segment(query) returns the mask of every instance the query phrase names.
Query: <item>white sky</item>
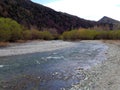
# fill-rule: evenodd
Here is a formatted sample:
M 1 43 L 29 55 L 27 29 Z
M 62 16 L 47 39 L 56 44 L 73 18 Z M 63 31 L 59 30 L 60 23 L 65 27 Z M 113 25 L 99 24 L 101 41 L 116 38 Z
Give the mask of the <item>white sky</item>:
M 70 14 L 75 15 L 82 18 L 92 20 L 98 20 L 104 16 L 106 16 L 110 17 L 114 19 L 116 19 L 120 21 L 120 0 L 57 0 L 59 1 L 55 1 L 50 3 L 44 4 L 44 5 L 54 9 L 55 10 L 65 12 Z

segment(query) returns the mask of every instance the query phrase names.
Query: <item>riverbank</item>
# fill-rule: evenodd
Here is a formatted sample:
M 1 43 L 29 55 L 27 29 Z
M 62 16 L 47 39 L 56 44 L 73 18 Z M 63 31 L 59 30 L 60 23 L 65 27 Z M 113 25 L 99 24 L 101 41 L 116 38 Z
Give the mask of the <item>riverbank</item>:
M 83 71 L 86 75 L 86 76 L 85 80 L 81 81 L 82 82 L 77 85 L 73 86 L 74 87 L 70 89 L 73 90 L 120 90 L 120 41 L 116 40 L 118 41 L 103 41 L 108 47 L 109 45 L 109 48 L 106 54 L 107 56 L 107 61 L 106 59 L 103 63 L 96 66 L 89 70 L 85 71 Z
M 39 52 L 43 52 L 55 50 L 65 48 L 70 47 L 74 45 L 74 43 L 66 41 L 60 41 L 62 40 L 54 41 L 55 40 L 49 41 L 39 41 L 35 40 L 37 41 L 31 41 L 23 43 L 9 43 L 9 46 L 0 48 L 0 56 L 8 56 L 17 55 L 26 54 Z

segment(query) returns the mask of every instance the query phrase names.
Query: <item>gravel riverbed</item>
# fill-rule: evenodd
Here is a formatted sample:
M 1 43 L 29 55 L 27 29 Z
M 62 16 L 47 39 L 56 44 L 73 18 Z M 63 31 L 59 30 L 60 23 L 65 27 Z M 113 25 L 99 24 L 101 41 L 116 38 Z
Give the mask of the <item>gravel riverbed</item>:
M 82 81 L 78 84 L 73 86 L 70 90 L 120 90 L 120 41 L 104 41 L 104 43 L 110 48 L 107 51 L 106 56 L 107 54 L 107 60 L 103 61 L 102 64 L 99 64 L 88 70 L 84 71 L 83 71 L 86 75 L 86 79 Z

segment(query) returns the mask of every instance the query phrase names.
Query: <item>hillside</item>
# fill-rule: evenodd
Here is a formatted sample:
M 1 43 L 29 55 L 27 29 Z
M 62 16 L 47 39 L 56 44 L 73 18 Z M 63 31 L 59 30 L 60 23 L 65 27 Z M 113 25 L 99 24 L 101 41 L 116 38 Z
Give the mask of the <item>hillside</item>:
M 7 17 L 11 18 L 15 20 L 26 27 L 28 27 L 30 29 L 38 29 L 40 30 L 44 28 L 53 28 L 57 30 L 57 32 L 62 33 L 63 31 L 72 29 L 77 28 L 86 28 L 93 27 L 96 23 L 97 22 L 82 19 L 76 16 L 73 16 L 65 13 L 54 11 L 54 10 L 39 4 L 33 2 L 29 0 L 0 0 L 0 17 Z
M 120 21 L 116 20 L 106 16 L 105 16 L 98 21 L 99 23 L 108 24 L 110 28 L 110 30 L 115 30 L 120 29 Z

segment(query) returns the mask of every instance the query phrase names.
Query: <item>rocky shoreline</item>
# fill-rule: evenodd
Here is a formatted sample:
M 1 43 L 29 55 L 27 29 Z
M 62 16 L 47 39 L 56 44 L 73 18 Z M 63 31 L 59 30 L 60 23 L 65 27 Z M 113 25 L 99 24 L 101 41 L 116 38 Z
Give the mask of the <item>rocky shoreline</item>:
M 82 71 L 84 72 L 86 76 L 85 80 L 82 81 L 78 84 L 73 86 L 70 90 L 120 90 L 120 70 L 119 72 L 120 68 L 120 41 L 104 41 L 104 42 L 109 48 L 106 54 L 107 56 L 107 60 L 103 61 L 102 64 L 100 64 L 96 66 L 89 70 L 86 71 Z

